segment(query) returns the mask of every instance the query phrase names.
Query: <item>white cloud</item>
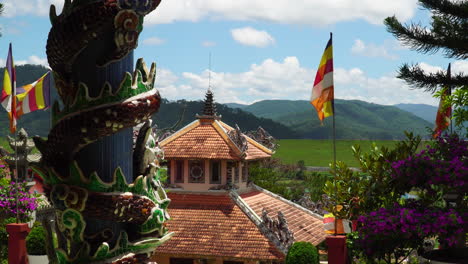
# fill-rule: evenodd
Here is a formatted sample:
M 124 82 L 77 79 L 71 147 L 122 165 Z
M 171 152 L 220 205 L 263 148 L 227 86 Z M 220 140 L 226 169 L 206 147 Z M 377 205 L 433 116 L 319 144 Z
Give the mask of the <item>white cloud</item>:
M 436 73 L 443 70 L 443 68 L 438 66 L 434 66 L 426 63 L 424 62 L 420 62 L 422 63 L 418 63 L 418 64 L 424 72 L 429 73 Z
M 290 24 L 303 24 L 320 26 L 359 19 L 362 19 L 373 24 L 382 24 L 383 19 L 394 14 L 401 20 L 406 21 L 413 16 L 417 7 L 417 0 L 342 0 L 338 1 L 300 0 L 277 0 L 274 3 L 268 0 L 243 0 L 231 1 L 209 0 L 180 0 L 176 1 L 162 1 L 157 10 L 150 14 L 145 18 L 145 22 L 149 24 L 155 24 L 172 23 L 178 21 L 199 21 L 205 19 L 225 20 L 248 21 L 263 21 Z
M 257 30 L 253 28 L 249 27 L 245 27 L 243 28 L 231 29 L 231 35 L 234 40 L 243 45 L 250 46 L 261 47 L 265 47 L 274 44 L 275 40 L 268 32 L 264 31 Z
M 33 56 L 29 56 L 28 59 L 24 60 L 16 60 L 14 61 L 15 65 L 34 64 L 42 65 L 48 68 L 50 68 L 48 64 L 47 58 L 41 58 L 35 55 L 31 55 Z M 0 60 L 0 65 L 5 65 L 5 61 L 4 60 Z
M 4 5 L 4 12 L 1 16 L 10 17 L 30 15 L 47 16 L 49 15 L 50 5 L 52 4 L 56 5 L 57 15 L 61 12 L 63 6 L 64 0 L 3 0 L 2 2 Z
M 234 102 L 246 104 L 261 100 L 272 99 L 305 100 L 309 100 L 314 78 L 317 70 L 302 67 L 296 57 L 286 57 L 281 63 L 267 58 L 260 64 L 252 64 L 248 71 L 237 73 L 211 72 L 211 86 L 214 92 L 216 101 L 221 103 Z M 413 90 L 401 80 L 392 75 L 388 75 L 375 78 L 368 77 L 362 69 L 354 68 L 349 69 L 337 68 L 335 72 L 335 88 L 336 98 L 343 99 L 353 99 L 388 105 L 400 103 L 420 103 L 437 105 L 437 101 L 431 95 L 420 90 Z M 160 74 L 160 79 L 156 79 L 156 84 L 160 91 L 162 97 L 172 100 L 180 99 L 193 100 L 202 100 L 207 89 L 209 73 L 207 69 L 200 74 L 187 72 L 178 77 L 168 70 L 162 70 L 166 72 Z
M 457 60 L 459 61 L 452 62 L 451 65 L 451 73 L 452 75 L 462 73 L 466 75 L 468 74 L 468 61 L 467 61 Z M 425 62 L 420 62 L 422 63 L 418 63 L 418 64 L 424 72 L 429 73 L 436 73 L 441 71 L 446 72 L 448 65 L 442 66 L 437 66 L 429 64 Z
M 465 73 L 463 74 L 468 75 L 468 61 L 460 61 L 462 60 L 453 62 L 451 67 L 453 75 L 454 74 L 461 73 Z
M 146 45 L 152 46 L 156 45 L 160 45 L 166 42 L 166 40 L 156 37 L 151 37 L 149 38 L 148 38 L 142 41 L 143 44 Z
M 217 45 L 215 42 L 209 41 L 205 41 L 200 44 L 204 47 L 213 47 Z
M 247 21 L 263 21 L 290 24 L 300 24 L 320 26 L 361 19 L 373 24 L 382 24 L 383 19 L 394 14 L 402 21 L 407 21 L 413 16 L 417 7 L 417 0 L 338 0 L 330 1 L 308 0 L 278 0 L 273 3 L 267 0 L 243 0 L 231 1 L 209 0 L 178 0 L 176 1 L 162 1 L 158 8 L 145 18 L 146 24 L 157 24 L 172 23 L 178 21 L 190 21 L 195 22 L 205 19 Z M 10 17 L 25 15 L 48 16 L 50 4 L 54 4 L 59 15 L 61 11 L 65 0 L 3 0 L 5 11 L 3 16 Z
M 372 43 L 368 44 L 367 44 L 363 41 L 360 39 L 356 39 L 351 49 L 352 53 L 358 55 L 369 57 L 380 57 L 388 59 L 394 60 L 398 58 L 397 56 L 389 53 L 389 48 L 387 47 L 390 43 L 391 42 L 387 42 L 387 44 L 381 45 L 377 45 Z M 392 43 L 395 44 L 395 42 Z

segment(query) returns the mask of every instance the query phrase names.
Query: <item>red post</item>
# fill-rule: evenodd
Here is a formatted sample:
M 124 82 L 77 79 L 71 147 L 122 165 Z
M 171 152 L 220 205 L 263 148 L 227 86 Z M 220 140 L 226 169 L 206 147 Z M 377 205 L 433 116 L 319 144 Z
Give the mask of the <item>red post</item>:
M 8 264 L 29 264 L 28 259 L 26 247 L 26 238 L 30 230 L 30 229 L 26 223 L 15 223 L 11 224 L 7 224 L 6 229 L 9 235 L 8 244 Z
M 347 236 L 338 235 L 336 236 L 327 236 L 326 240 L 328 247 L 328 263 L 331 264 L 346 264 L 347 258 L 346 237 Z

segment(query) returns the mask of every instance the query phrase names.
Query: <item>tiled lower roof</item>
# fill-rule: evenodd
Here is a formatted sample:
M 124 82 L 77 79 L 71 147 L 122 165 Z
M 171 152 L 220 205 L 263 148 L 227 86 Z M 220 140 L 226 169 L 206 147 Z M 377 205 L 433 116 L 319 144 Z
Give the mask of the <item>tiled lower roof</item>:
M 234 203 L 227 194 L 219 195 L 189 194 L 185 194 L 171 192 L 167 193 L 171 201 L 168 211 L 171 217 L 167 225 L 168 230 L 176 233 L 171 239 L 158 248 L 156 252 L 162 255 L 213 256 L 221 257 L 263 260 L 278 260 L 284 258 L 284 255 L 262 234 L 258 228 Z
M 271 154 L 268 154 L 258 148 L 252 144 L 253 143 L 248 142 L 248 148 L 246 152 L 246 156 L 245 159 L 247 160 L 251 160 L 262 159 L 271 157 Z
M 283 200 L 276 195 L 270 195 L 268 192 L 257 190 L 251 192 L 242 194 L 240 196 L 254 211 L 257 215 L 261 217 L 263 207 L 267 210 L 269 216 L 273 219 L 277 219 L 277 214 L 280 210 L 284 215 L 287 221 L 289 229 L 293 232 L 295 241 L 305 241 L 316 245 L 325 240 L 326 235 L 323 228 L 323 220 L 319 217 L 307 212 L 291 202 Z

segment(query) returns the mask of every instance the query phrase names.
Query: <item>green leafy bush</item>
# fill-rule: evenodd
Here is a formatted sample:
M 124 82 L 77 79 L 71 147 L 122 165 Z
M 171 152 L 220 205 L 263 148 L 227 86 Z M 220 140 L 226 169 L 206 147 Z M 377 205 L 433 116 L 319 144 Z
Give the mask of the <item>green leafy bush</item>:
M 290 248 L 286 257 L 286 261 L 284 262 L 287 264 L 318 264 L 319 262 L 319 256 L 317 248 L 315 246 L 308 242 L 295 242 Z
M 32 229 L 28 235 L 26 239 L 26 245 L 28 254 L 33 255 L 46 255 L 46 246 L 45 248 L 46 240 L 46 236 L 44 228 L 40 225 L 35 225 Z

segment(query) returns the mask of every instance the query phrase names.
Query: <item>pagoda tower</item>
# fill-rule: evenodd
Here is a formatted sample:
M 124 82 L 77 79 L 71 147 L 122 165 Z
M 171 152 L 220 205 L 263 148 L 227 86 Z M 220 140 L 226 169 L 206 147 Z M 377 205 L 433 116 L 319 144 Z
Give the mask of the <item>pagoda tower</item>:
M 153 259 L 159 264 L 191 264 L 198 263 L 221 264 L 242 264 L 275 263 L 283 261 L 291 244 L 295 241 L 307 241 L 316 245 L 323 241 L 326 235 L 323 230 L 322 217 L 296 204 L 257 186 L 249 181 L 249 167 L 260 160 L 270 158 L 274 152 L 274 139 L 262 128 L 247 134 L 243 133 L 237 125 L 233 127 L 223 122 L 216 111 L 213 92 L 209 88 L 206 93 L 201 116 L 197 114 L 195 120 L 161 141 L 159 145 L 163 149 L 168 166 L 168 197 L 172 200 L 168 210 L 172 218 L 166 225 L 175 235 L 159 248 Z

